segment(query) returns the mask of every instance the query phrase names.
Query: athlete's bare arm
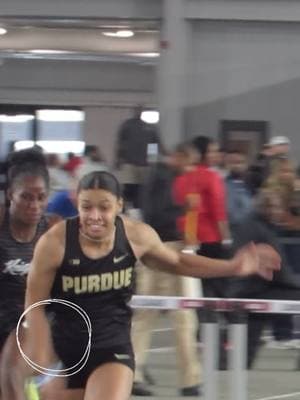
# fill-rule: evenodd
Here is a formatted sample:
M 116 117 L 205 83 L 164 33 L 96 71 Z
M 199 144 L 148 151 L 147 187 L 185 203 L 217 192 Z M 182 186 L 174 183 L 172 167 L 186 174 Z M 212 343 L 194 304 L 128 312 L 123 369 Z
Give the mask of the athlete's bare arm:
M 42 300 L 49 299 L 51 290 L 57 269 L 61 264 L 64 254 L 65 221 L 55 225 L 40 238 L 36 246 L 27 281 L 27 286 L 25 302 L 26 309 L 32 304 Z M 26 315 L 26 319 L 28 327 L 26 331 L 26 342 L 27 350 L 35 362 L 44 366 L 50 362 L 53 362 L 55 357 L 54 355 L 49 325 L 45 313 L 44 306 L 39 306 L 31 311 Z
M 25 303 L 26 307 L 37 301 L 49 298 L 53 282 L 57 269 L 60 265 L 63 259 L 64 254 L 65 236 L 65 222 L 60 222 L 55 225 L 40 238 L 35 248 L 27 280 L 27 287 Z
M 234 258 L 227 260 L 220 260 L 177 252 L 164 244 L 160 239 L 158 235 L 150 226 L 140 222 L 124 219 L 126 232 L 133 249 L 136 255 L 146 266 L 181 275 L 206 278 L 232 276 L 247 276 L 253 274 L 257 274 L 268 280 L 272 279 L 274 271 L 280 269 L 280 256 L 272 247 L 265 245 L 258 245 L 250 244 L 239 251 Z

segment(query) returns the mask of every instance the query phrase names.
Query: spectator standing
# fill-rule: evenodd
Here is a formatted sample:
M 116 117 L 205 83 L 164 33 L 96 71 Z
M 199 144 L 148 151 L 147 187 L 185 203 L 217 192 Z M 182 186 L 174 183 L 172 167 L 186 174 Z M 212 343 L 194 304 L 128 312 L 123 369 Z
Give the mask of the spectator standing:
M 145 123 L 141 118 L 141 114 L 143 109 L 140 105 L 134 109 L 134 115 L 122 123 L 118 133 L 116 147 L 116 158 L 115 163 L 118 177 L 124 188 L 124 197 L 126 202 L 131 203 L 131 207 L 138 208 L 138 203 L 140 186 L 144 180 L 149 162 L 155 160 L 161 152 L 161 145 L 158 133 L 155 125 Z M 148 159 L 150 155 L 151 160 Z
M 84 156 L 81 163 L 76 170 L 76 176 L 79 181 L 84 175 L 85 175 L 91 172 L 96 171 L 105 171 L 109 170 L 104 159 L 100 152 L 98 146 L 94 145 L 86 145 L 85 148 L 84 152 Z
M 184 205 L 190 208 L 190 199 L 192 199 L 193 207 L 197 209 L 197 237 L 199 246 L 197 253 L 215 258 L 224 258 L 228 247 L 231 243 L 231 239 L 226 208 L 226 198 L 224 182 L 220 174 L 212 169 L 212 164 L 215 159 L 216 146 L 213 140 L 205 136 L 199 136 L 194 139 L 192 143 L 197 151 L 200 160 L 195 168 L 175 182 L 174 190 L 178 204 Z M 207 296 L 217 297 L 223 295 L 222 280 L 215 279 L 208 280 L 202 280 L 204 294 Z
M 245 176 L 247 165 L 246 156 L 241 152 L 237 150 L 228 151 L 227 162 L 229 173 L 225 181 L 226 187 L 226 199 L 228 215 L 230 226 L 237 224 L 247 216 L 253 210 L 253 199 L 245 181 Z
M 184 246 L 181 235 L 176 228 L 176 219 L 184 213 L 183 208 L 175 204 L 172 196 L 174 177 L 181 172 L 185 165 L 188 152 L 185 146 L 179 146 L 174 153 L 164 159 L 164 161 L 154 166 L 142 191 L 142 211 L 145 222 L 152 226 L 158 233 L 162 241 L 171 248 L 178 250 L 182 250 Z M 201 392 L 200 386 L 201 382 L 201 369 L 196 350 L 196 333 L 197 323 L 195 314 L 193 310 L 168 311 L 173 321 L 176 337 L 176 348 L 180 380 L 180 394 L 184 396 L 199 396 Z M 159 314 L 158 310 L 136 310 L 132 333 L 136 359 L 136 367 L 133 395 L 149 396 L 154 394 L 145 386 L 144 375 L 144 370 L 146 362 L 146 352 L 149 347 L 152 329 Z M 148 295 L 187 296 L 185 283 L 186 277 L 181 277 L 154 269 L 149 269 L 142 266 L 139 270 L 138 290 L 139 294 Z

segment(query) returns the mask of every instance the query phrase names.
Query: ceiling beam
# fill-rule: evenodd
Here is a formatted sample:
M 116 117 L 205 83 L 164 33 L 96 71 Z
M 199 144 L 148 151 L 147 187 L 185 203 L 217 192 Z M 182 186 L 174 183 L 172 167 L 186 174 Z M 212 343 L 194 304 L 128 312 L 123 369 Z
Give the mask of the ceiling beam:
M 162 6 L 163 0 L 70 0 L 66 1 L 56 0 L 1 0 L 0 19 L 7 17 L 15 17 L 59 19 L 65 19 L 66 22 L 73 19 L 95 19 L 99 18 L 131 20 L 149 19 L 158 20 L 163 18 L 162 12 Z M 201 20 L 211 19 L 218 20 L 238 20 L 261 21 L 300 21 L 300 4 L 299 0 L 185 0 L 185 10 L 184 15 L 186 19 Z
M 109 18 L 132 19 L 159 19 L 161 16 L 161 4 L 162 0 L 77 0 L 70 0 L 66 1 L 56 0 L 1 0 L 0 18 L 5 16 L 24 17 L 29 17 L 70 18 Z

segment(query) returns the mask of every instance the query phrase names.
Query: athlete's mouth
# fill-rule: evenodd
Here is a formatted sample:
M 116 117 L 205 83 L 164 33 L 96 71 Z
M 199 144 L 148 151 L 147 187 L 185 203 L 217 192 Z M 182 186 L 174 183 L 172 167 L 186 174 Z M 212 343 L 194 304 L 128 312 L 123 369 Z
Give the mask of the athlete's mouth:
M 41 218 L 41 213 L 27 213 L 27 216 L 30 218 L 37 219 Z
M 103 230 L 105 226 L 102 224 L 90 224 L 92 225 L 88 225 L 88 229 L 92 231 L 99 231 Z

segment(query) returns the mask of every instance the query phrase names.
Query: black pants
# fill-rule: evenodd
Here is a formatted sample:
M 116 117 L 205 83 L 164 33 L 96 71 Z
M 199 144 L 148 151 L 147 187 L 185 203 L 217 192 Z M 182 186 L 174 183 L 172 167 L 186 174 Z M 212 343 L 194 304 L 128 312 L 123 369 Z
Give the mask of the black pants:
M 226 297 L 226 288 L 227 278 L 209 278 L 205 279 L 201 278 L 204 297 Z M 203 243 L 197 252 L 197 254 L 207 257 L 218 259 L 222 259 L 230 257 L 229 251 L 225 250 L 221 242 L 215 242 L 213 243 Z M 227 337 L 227 315 L 219 313 L 220 338 L 219 359 L 219 369 L 226 369 L 227 361 L 226 347 Z M 202 319 L 202 314 L 201 310 L 197 310 L 197 314 L 200 324 Z
M 292 339 L 293 327 L 293 316 L 291 315 L 285 315 L 279 314 L 281 315 L 274 315 L 272 319 L 272 332 L 275 339 L 276 340 L 288 340 Z
M 262 332 L 266 325 L 272 322 L 273 318 L 281 318 L 282 314 L 257 314 L 253 313 L 249 315 L 248 322 L 248 367 L 251 368 L 255 359 L 255 358 L 260 346 Z M 256 294 L 255 297 L 256 298 L 275 300 L 285 300 L 296 301 L 300 300 L 300 289 L 296 289 L 282 286 L 275 286 L 267 289 L 260 295 Z
M 205 297 L 226 297 L 226 286 L 227 278 L 211 278 L 207 279 L 202 279 L 202 283 L 203 291 Z M 197 252 L 197 254 L 207 257 L 218 259 L 223 259 L 229 258 L 230 255 L 228 250 L 224 249 L 221 242 L 215 242 L 211 243 L 203 243 Z

